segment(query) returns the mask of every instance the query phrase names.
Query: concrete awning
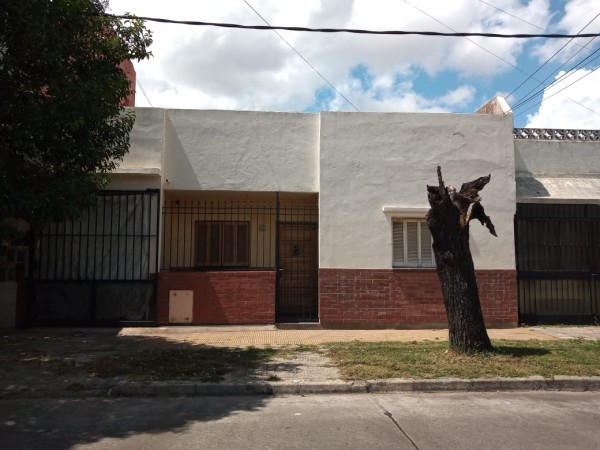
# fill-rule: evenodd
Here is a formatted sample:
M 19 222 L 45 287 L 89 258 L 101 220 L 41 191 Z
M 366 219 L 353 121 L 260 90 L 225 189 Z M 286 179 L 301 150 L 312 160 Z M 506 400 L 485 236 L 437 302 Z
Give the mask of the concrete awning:
M 539 177 L 528 176 L 528 177 L 516 177 L 517 201 L 519 203 L 600 203 L 600 177 Z

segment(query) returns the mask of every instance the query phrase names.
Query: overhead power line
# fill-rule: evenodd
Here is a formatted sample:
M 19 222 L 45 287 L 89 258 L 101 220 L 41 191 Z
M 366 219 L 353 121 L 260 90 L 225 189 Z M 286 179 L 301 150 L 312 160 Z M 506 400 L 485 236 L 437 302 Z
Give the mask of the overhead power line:
M 526 72 L 510 62 L 496 54 L 491 51 L 473 40 L 465 36 L 461 36 L 466 40 L 501 61 L 517 70 L 521 71 L 523 73 L 528 74 Z M 406 4 L 420 12 L 453 32 L 457 31 L 445 23 L 439 20 L 430 14 L 406 0 L 403 0 Z
M 262 30 L 280 30 L 302 32 L 335 33 L 345 33 L 375 35 L 413 35 L 430 36 L 453 37 L 481 37 L 522 39 L 537 38 L 557 39 L 570 38 L 584 38 L 599 37 L 600 33 L 570 34 L 548 33 L 550 34 L 532 34 L 522 33 L 510 34 L 475 32 L 451 32 L 423 31 L 385 30 L 348 29 L 342 28 L 317 28 L 263 25 L 246 25 L 231 23 L 209 22 L 165 19 L 161 18 L 145 17 L 135 16 L 138 18 L 146 21 L 170 24 L 178 24 L 196 26 L 204 26 L 239 29 Z M 118 19 L 126 19 L 130 16 L 122 15 L 108 15 Z
M 600 48 L 597 49 L 591 54 L 565 72 L 550 83 L 546 84 L 540 83 L 541 88 L 535 92 L 531 91 L 527 94 L 528 96 L 521 99 L 514 105 L 512 106 L 511 110 L 515 111 L 515 110 L 523 107 L 527 103 L 528 103 L 551 87 L 556 85 L 560 82 L 564 82 L 568 78 L 574 74 L 577 70 L 581 69 L 586 62 L 591 63 L 600 57 Z M 562 92 L 564 88 L 557 92 Z M 545 82 L 551 75 L 544 80 Z M 575 83 L 571 83 L 570 85 Z
M 478 0 L 479 2 L 507 15 L 516 19 L 535 28 L 550 34 L 552 33 L 547 29 L 539 26 L 520 17 L 516 15 L 506 11 L 502 9 L 483 0 Z M 579 46 L 583 48 L 587 48 L 586 45 L 581 45 L 575 41 L 574 44 Z M 592 50 L 589 47 L 588 50 Z
M 559 49 L 551 56 L 537 69 L 524 80 L 505 97 L 507 99 L 529 80 L 552 60 L 556 56 L 575 39 L 571 38 Z M 599 12 L 595 17 L 588 22 L 585 26 L 580 29 L 579 34 L 592 23 L 600 14 Z M 547 78 L 541 82 L 533 89 L 529 91 L 526 95 L 528 95 L 539 86 L 542 85 Z M 554 73 L 562 68 L 566 63 L 566 61 L 560 68 L 553 72 Z M 581 49 L 575 54 L 577 54 L 583 50 L 583 48 L 579 48 Z
M 353 108 L 359 113 L 359 109 L 341 92 L 323 75 L 295 48 L 275 29 L 273 29 L 273 32 L 292 50 L 323 80 L 336 92 Z M 270 26 L 269 22 L 247 1 L 243 0 L 246 5 L 252 9 L 257 16 L 269 26 Z
M 574 84 L 581 81 L 584 78 L 590 75 L 599 69 L 600 69 L 600 66 L 599 66 L 589 72 L 558 91 L 550 95 L 546 98 L 525 110 L 514 116 L 515 118 L 520 116 L 524 114 L 528 111 L 541 104 L 545 101 L 558 94 Z M 587 109 L 595 114 L 600 115 L 600 113 L 594 111 L 589 108 L 585 108 Z

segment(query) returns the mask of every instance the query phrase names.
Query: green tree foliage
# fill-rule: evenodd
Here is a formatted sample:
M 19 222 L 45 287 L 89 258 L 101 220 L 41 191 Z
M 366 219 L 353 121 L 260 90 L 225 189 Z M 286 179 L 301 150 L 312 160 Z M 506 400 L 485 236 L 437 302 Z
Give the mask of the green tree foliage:
M 53 220 L 61 220 L 76 216 L 95 201 L 95 195 L 108 181 L 108 173 L 114 170 L 129 148 L 129 134 L 135 119 L 133 111 L 124 109 L 119 102 L 130 93 L 130 85 L 119 65 L 125 59 L 141 60 L 149 57 L 148 46 L 152 43 L 151 35 L 141 20 L 134 17 L 121 21 L 105 14 L 106 4 L 97 0 L 28 0 L 1 2 L 0 7 L 0 223 L 7 218 L 22 219 L 35 228 Z

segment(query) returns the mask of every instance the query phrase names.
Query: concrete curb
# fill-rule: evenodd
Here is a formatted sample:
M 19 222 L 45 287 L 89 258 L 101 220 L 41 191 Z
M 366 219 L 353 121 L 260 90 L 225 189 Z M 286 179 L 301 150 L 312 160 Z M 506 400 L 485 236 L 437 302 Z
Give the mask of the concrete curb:
M 108 396 L 115 397 L 195 396 L 263 395 L 285 395 L 371 393 L 400 392 L 462 392 L 467 391 L 480 392 L 503 391 L 600 391 L 600 377 L 579 377 L 559 376 L 547 378 L 537 376 L 525 378 L 500 378 L 467 380 L 450 378 L 427 380 L 415 380 L 395 379 L 360 382 L 331 381 L 325 382 L 283 382 L 238 384 L 224 383 L 168 382 L 121 382 L 108 390 Z

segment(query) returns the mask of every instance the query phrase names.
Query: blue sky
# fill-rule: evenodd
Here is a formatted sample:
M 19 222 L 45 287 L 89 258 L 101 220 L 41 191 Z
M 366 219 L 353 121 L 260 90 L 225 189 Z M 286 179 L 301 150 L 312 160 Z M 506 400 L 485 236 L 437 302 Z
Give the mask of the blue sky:
M 504 96 L 513 110 L 515 126 L 600 129 L 600 70 L 594 70 L 600 66 L 600 39 L 551 40 L 547 39 L 518 40 L 514 39 L 351 35 L 237 30 L 148 23 L 154 34 L 153 59 L 136 64 L 138 79 L 136 102 L 138 106 L 178 108 L 288 111 L 359 111 L 471 113 L 496 95 Z M 184 0 L 110 0 L 110 12 L 117 14 L 129 12 L 142 16 L 255 25 L 263 23 L 247 2 L 273 25 L 319 27 L 443 31 L 470 31 L 504 33 L 537 33 L 543 30 L 574 34 L 587 25 L 584 31 L 600 33 L 600 0 L 302 0 L 230 0 L 189 2 Z M 539 91 L 538 95 L 524 105 L 518 102 Z M 527 83 L 514 91 L 527 78 Z

